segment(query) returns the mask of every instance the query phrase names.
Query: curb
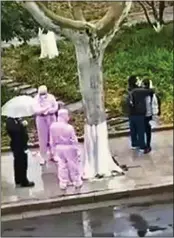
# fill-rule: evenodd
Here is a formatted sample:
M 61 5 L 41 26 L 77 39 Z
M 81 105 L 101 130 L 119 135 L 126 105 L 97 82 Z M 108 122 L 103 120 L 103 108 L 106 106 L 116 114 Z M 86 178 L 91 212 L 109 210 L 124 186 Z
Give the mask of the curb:
M 115 138 L 129 136 L 130 134 L 130 130 L 128 129 L 120 131 L 113 133 L 109 133 L 109 139 L 111 138 Z M 172 124 L 168 124 L 166 125 L 159 126 L 157 127 L 152 129 L 152 132 L 157 132 L 169 130 L 173 130 L 174 129 L 174 125 Z M 83 137 L 79 137 L 78 140 L 80 142 L 84 142 L 84 137 L 82 136 Z
M 119 131 L 114 133 L 109 133 L 109 138 L 115 138 L 129 136 L 130 134 L 130 130 L 121 130 L 123 131 Z M 174 128 L 174 124 L 165 124 L 167 125 L 162 125 L 152 129 L 153 132 L 158 132 L 162 131 L 173 130 Z M 5 147 L 1 147 L 1 153 L 10 152 L 11 150 L 9 146 L 3 146 Z M 34 149 L 39 147 L 39 145 L 37 141 L 36 143 L 30 144 L 29 145 L 29 149 Z M 83 141 L 84 143 L 84 136 L 80 136 L 82 137 L 78 137 L 78 141 L 82 143 Z
M 170 184 L 157 185 L 153 185 L 149 187 L 149 185 L 145 185 L 145 186 L 140 188 L 136 188 L 133 190 L 126 190 L 118 192 L 113 189 L 108 191 L 95 192 L 83 194 L 67 196 L 67 197 L 63 196 L 56 199 L 49 199 L 42 201 L 34 201 L 23 203 L 3 205 L 1 207 L 1 214 L 2 216 L 19 214 L 27 212 L 46 210 L 48 210 L 60 208 L 64 206 L 71 206 L 88 204 L 101 202 L 114 200 L 119 199 L 139 197 L 151 195 L 164 193 L 167 192 L 173 192 L 173 183 L 168 183 Z

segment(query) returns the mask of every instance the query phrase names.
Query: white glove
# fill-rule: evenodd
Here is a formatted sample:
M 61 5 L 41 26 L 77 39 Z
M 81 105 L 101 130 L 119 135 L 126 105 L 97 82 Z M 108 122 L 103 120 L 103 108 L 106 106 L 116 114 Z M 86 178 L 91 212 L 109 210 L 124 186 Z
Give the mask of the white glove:
M 24 127 L 28 126 L 28 122 L 25 120 L 22 121 L 23 126 L 26 126 Z
M 29 150 L 28 149 L 23 152 L 26 154 L 30 153 L 29 152 Z

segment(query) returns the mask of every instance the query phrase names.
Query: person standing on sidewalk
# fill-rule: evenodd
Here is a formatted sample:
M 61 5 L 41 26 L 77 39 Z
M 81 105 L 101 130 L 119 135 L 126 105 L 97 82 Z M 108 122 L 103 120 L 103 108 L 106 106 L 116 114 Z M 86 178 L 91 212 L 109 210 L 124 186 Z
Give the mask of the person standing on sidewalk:
M 147 146 L 145 142 L 145 125 L 146 105 L 146 98 L 147 96 L 151 96 L 153 94 L 153 90 L 152 89 L 148 89 L 137 86 L 138 78 L 137 76 L 133 75 L 128 78 L 128 95 L 126 99 L 127 110 L 129 119 L 130 132 L 131 138 L 131 143 L 132 149 L 139 149 L 140 152 L 145 153 L 145 154 L 149 152 L 147 148 Z
M 36 102 L 34 108 L 36 119 L 36 126 L 38 135 L 40 151 L 40 165 L 44 165 L 47 161 L 49 156 L 50 160 L 54 159 L 51 157 L 53 157 L 50 145 L 50 133 L 49 135 L 50 129 L 50 125 L 54 122 L 56 121 L 56 113 L 58 109 L 58 104 L 56 101 L 55 97 L 47 92 L 47 88 L 44 84 L 38 88 L 38 93 L 35 98 Z
M 14 178 L 16 186 L 27 187 L 32 187 L 35 185 L 34 182 L 30 182 L 27 177 L 28 161 L 28 154 L 27 149 L 28 151 L 28 144 L 27 146 L 28 140 L 27 125 L 28 125 L 27 121 L 23 121 L 19 118 L 7 118 L 6 123 L 6 129 L 9 136 L 11 140 L 10 142 L 10 146 L 14 157 Z
M 51 127 L 50 128 L 50 140 L 52 147 L 54 151 L 55 159 L 57 161 L 58 169 L 57 178 L 58 176 L 59 184 L 61 189 L 66 189 L 68 185 L 72 183 L 76 188 L 81 187 L 83 182 L 82 183 L 81 174 L 81 169 L 80 152 L 78 146 L 78 142 L 75 131 L 72 125 L 69 124 L 69 115 L 68 110 L 64 109 L 60 109 L 58 112 L 58 118 L 57 122 L 52 123 Z
M 160 101 L 158 96 L 154 93 L 150 95 L 152 96 L 147 96 L 146 99 L 146 110 L 145 123 L 145 127 L 146 143 L 148 152 L 152 151 L 151 150 L 151 144 L 152 130 L 150 122 L 153 121 L 157 121 L 157 117 L 160 116 Z M 142 80 L 142 87 L 148 89 L 153 87 L 152 82 L 152 81 L 147 78 L 146 78 Z

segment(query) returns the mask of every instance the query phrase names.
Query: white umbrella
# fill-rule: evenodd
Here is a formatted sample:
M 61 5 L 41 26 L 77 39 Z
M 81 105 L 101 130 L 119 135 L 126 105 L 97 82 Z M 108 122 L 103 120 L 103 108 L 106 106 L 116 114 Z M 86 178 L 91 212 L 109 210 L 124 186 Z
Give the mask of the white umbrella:
M 31 96 L 27 96 L 23 95 L 24 96 L 19 96 L 15 97 L 10 100 L 4 105 L 3 106 L 1 111 L 1 115 L 4 116 L 15 118 L 28 117 L 34 115 L 34 111 L 33 106 L 34 108 L 35 101 Z

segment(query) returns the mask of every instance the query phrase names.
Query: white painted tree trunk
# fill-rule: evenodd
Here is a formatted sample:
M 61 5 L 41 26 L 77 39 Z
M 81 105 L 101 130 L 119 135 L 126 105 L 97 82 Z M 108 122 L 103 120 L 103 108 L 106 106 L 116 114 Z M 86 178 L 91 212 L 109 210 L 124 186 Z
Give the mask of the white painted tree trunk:
M 160 22 L 156 21 L 156 26 L 154 23 L 153 26 L 154 30 L 158 33 L 160 33 L 164 26 L 163 24 L 160 24 Z
M 106 120 L 104 104 L 103 80 L 102 65 L 103 54 L 104 50 L 101 47 L 100 42 L 90 42 L 87 36 L 83 36 L 75 43 L 78 70 L 80 87 L 84 109 L 86 121 L 84 129 L 85 133 L 85 140 L 84 144 L 85 154 L 85 177 L 90 178 L 94 177 L 98 174 L 107 176 L 111 175 L 111 170 L 116 170 L 121 173 L 122 171 L 113 161 L 110 153 L 108 139 L 108 134 Z
M 45 34 L 42 32 L 44 31 L 39 28 L 39 32 L 38 35 L 40 42 L 41 47 L 41 51 L 40 58 L 44 58 L 49 57 L 47 58 L 51 59 L 59 55 L 59 52 L 57 47 L 56 40 L 54 32 L 50 31 L 49 30 L 47 34 Z

